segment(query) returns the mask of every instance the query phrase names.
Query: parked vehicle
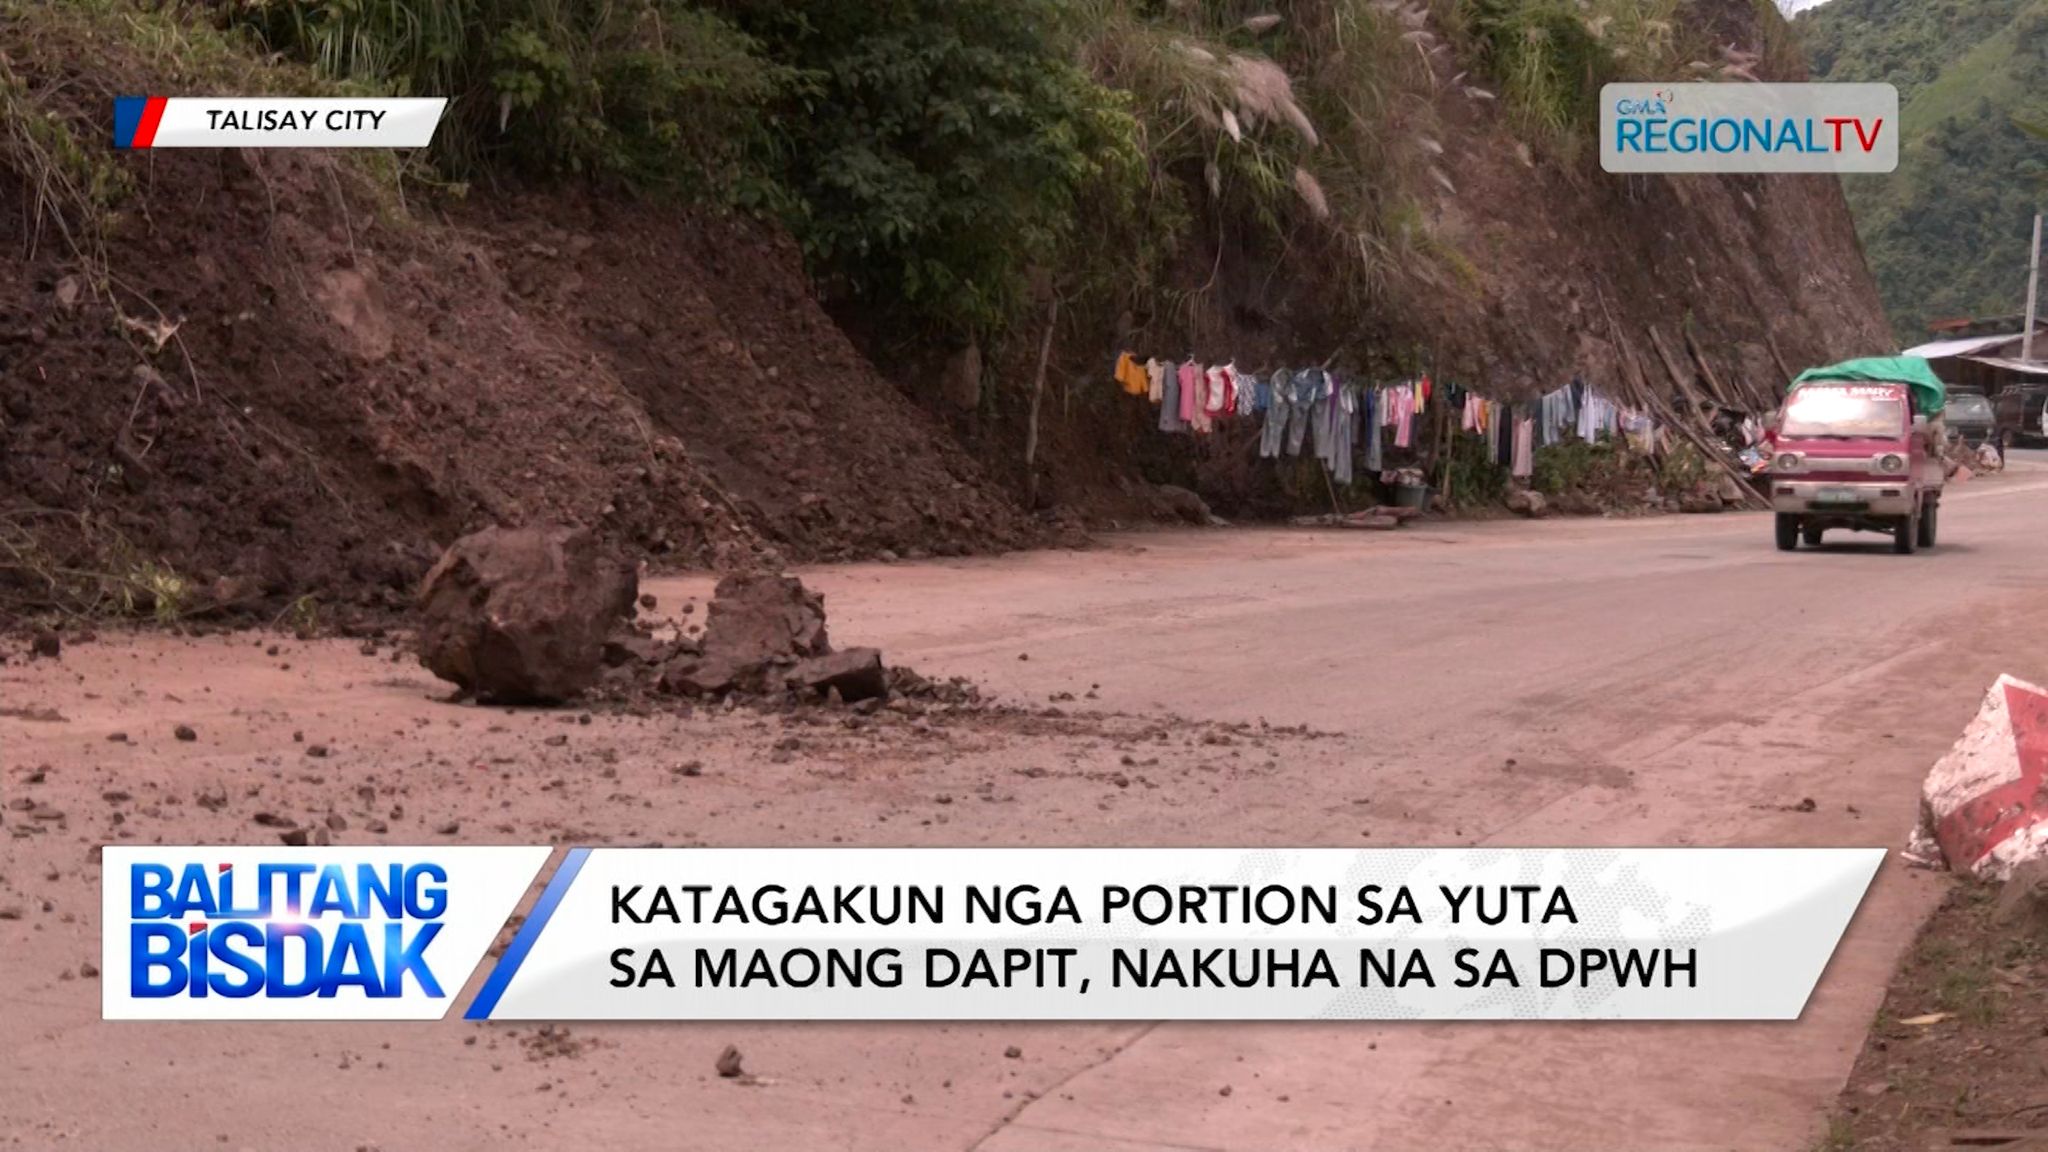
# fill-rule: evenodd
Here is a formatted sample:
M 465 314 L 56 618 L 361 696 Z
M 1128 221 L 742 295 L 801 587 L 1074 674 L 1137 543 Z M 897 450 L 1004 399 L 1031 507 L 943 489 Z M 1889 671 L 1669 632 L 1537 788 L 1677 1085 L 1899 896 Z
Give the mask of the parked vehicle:
M 1989 440 L 1997 440 L 1998 423 L 1992 402 L 1983 394 L 1973 391 L 1953 391 L 1948 394 L 1944 409 L 1944 420 L 1950 434 L 1960 438 L 1973 449 Z
M 2048 425 L 2043 424 L 2048 418 L 2048 385 L 2023 385 L 2002 389 L 1992 400 L 2000 444 L 2035 444 L 2048 437 Z
M 1830 528 L 1891 534 L 1895 553 L 1909 553 L 1934 544 L 1945 468 L 1934 446 L 1946 405 L 1946 390 L 1921 359 L 1881 358 L 1850 361 L 1800 374 L 1770 435 L 1773 454 L 1768 474 L 1777 548 L 1790 552 L 1803 543 L 1816 547 Z

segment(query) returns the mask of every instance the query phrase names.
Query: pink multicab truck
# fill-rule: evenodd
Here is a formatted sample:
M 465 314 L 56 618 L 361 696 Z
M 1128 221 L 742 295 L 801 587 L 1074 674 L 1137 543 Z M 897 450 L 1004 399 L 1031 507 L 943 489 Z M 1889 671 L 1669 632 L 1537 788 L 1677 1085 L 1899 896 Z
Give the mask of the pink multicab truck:
M 1935 544 L 1945 470 L 1937 449 L 1946 390 L 1922 359 L 1880 358 L 1851 361 L 1802 373 L 1794 382 L 1771 434 L 1772 454 L 1767 476 L 1779 550 L 1819 545 L 1829 528 L 1890 534 L 1895 553 L 1907 554 Z

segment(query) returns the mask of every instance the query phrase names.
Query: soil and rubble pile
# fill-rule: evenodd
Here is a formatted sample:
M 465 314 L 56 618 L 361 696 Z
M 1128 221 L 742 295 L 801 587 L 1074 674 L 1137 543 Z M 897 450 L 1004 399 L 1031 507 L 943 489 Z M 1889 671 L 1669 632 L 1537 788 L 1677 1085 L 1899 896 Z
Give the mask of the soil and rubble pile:
M 716 587 L 701 643 L 680 645 L 661 673 L 658 684 L 665 691 L 686 696 L 707 696 L 735 692 L 755 694 L 791 689 L 817 694 L 835 692 L 848 702 L 884 695 L 889 688 L 879 650 L 861 647 L 835 653 L 827 636 L 823 599 L 792 576 L 760 573 L 739 573 L 724 577 Z
M 729 574 L 717 584 L 700 638 L 680 632 L 665 636 L 636 620 L 637 581 L 632 566 L 610 556 L 589 530 L 555 526 L 523 529 L 491 528 L 459 539 L 425 578 L 418 599 L 418 649 L 423 666 L 478 699 L 501 704 L 555 704 L 575 698 L 602 684 L 616 694 L 833 700 L 850 704 L 887 698 L 893 690 L 927 695 L 930 683 L 906 670 L 890 670 L 872 646 L 834 650 L 828 638 L 823 598 L 793 576 L 757 571 Z
M 283 151 L 120 153 L 109 160 L 135 177 L 135 205 L 108 239 L 105 276 L 80 268 L 34 182 L 0 170 L 0 499 L 0 617 L 112 606 L 174 618 L 203 613 L 268 619 L 302 594 L 334 607 L 403 611 L 432 561 L 458 536 L 492 525 L 570 524 L 657 564 L 729 568 L 803 561 L 994 552 L 1038 542 L 1040 531 L 931 417 L 879 376 L 817 304 L 793 241 L 764 223 L 566 194 L 403 209 L 343 156 Z M 172 90 L 165 64 L 51 38 L 11 47 L 8 68 L 56 111 L 97 123 L 116 92 Z

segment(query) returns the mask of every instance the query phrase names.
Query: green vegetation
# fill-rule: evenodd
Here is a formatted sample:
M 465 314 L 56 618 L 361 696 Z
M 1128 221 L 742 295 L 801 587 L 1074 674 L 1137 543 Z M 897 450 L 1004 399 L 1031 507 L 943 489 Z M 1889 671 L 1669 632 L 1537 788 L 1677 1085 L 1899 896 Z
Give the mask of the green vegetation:
M 2013 314 L 2022 306 L 2032 216 L 2048 197 L 2048 149 L 2023 126 L 2048 117 L 2048 0 L 1834 0 L 1794 21 L 1817 80 L 1880 81 L 1897 84 L 1902 100 L 1900 167 L 1894 174 L 1845 177 L 1844 187 L 1894 329 L 1903 345 L 1924 341 L 1929 321 L 1955 316 Z
M 230 16 L 270 47 L 332 75 L 382 92 L 448 94 L 452 103 L 435 148 L 451 176 L 471 180 L 501 171 L 527 176 L 578 176 L 774 213 L 789 223 L 822 281 L 853 297 L 881 301 L 918 320 L 961 329 L 995 328 L 1017 304 L 1033 268 L 1053 264 L 1071 242 L 1091 192 L 1131 181 L 1135 129 L 1116 95 L 1093 83 L 1075 61 L 1079 42 L 1066 5 L 1055 0 L 898 0 L 853 5 L 823 0 L 636 0 L 255 0 Z
M 1528 135 L 1573 153 L 1598 122 L 1597 94 L 1601 85 L 1618 80 L 1667 77 L 1678 56 L 1675 16 L 1678 0 L 1465 0 L 1451 8 L 1453 18 L 1477 44 L 1479 56 L 1502 85 L 1510 107 Z
M 1510 478 L 1508 469 L 1500 465 L 1484 437 L 1472 433 L 1460 432 L 1453 437 L 1445 484 L 1445 497 L 1452 507 L 1461 507 L 1497 503 L 1508 486 Z
M 174 6 L 139 7 L 129 0 L 78 0 L 58 6 L 31 0 L 0 1 L 0 117 L 0 168 L 27 181 L 36 239 L 57 242 L 97 270 L 108 232 L 117 225 L 136 184 L 131 171 L 105 144 L 105 104 L 91 104 L 74 72 L 80 59 L 106 60 L 110 47 L 118 47 L 111 75 L 87 75 L 86 83 L 135 92 L 143 87 L 132 70 L 142 66 L 162 89 L 312 95 L 361 95 L 363 88 L 324 77 L 314 69 L 266 57 L 244 36 L 196 18 Z M 352 153 L 348 170 L 373 177 L 382 188 L 394 186 L 397 167 L 390 157 L 377 153 Z M 26 81 L 31 60 L 45 77 L 40 87 Z M 52 71 L 64 78 L 50 84 Z
M 321 75 L 371 91 L 450 96 L 451 110 L 437 133 L 437 148 L 451 172 L 467 177 L 494 163 L 529 172 L 587 174 L 620 178 L 633 184 L 692 188 L 734 175 L 737 160 L 764 128 L 761 108 L 791 82 L 790 73 L 763 60 L 755 43 L 719 16 L 679 0 L 648 0 L 630 5 L 591 0 L 248 0 L 232 17 L 271 48 L 313 66 Z
M 1034 270 L 1054 267 L 1073 254 L 1085 197 L 1111 212 L 1133 202 L 1140 187 L 1136 127 L 1119 96 L 1095 83 L 1076 61 L 1076 27 L 1066 6 L 1049 0 L 880 0 L 852 5 L 824 0 L 736 5 L 738 24 L 796 78 L 773 108 L 776 146 L 766 164 L 777 185 L 766 201 L 786 218 L 820 276 L 863 299 L 905 305 L 910 312 L 955 328 L 995 329 L 1018 308 Z
M 578 179 L 771 214 L 788 224 L 824 288 L 900 330 L 998 335 L 1049 291 L 1099 316 L 1162 301 L 1163 269 L 1189 237 L 1318 259 L 1344 304 L 1367 308 L 1399 275 L 1462 292 L 1477 278 L 1473 262 L 1438 239 L 1426 203 L 1455 187 L 1439 166 L 1438 100 L 1503 101 L 1530 139 L 1568 157 L 1590 136 L 1597 87 L 1609 79 L 1665 74 L 1681 58 L 1675 0 L 1305 0 L 1273 8 L 1236 0 L 593 0 L 82 0 L 68 9 L 93 14 L 170 76 L 241 69 L 234 90 L 447 94 L 452 102 L 431 155 L 437 181 Z M 83 175 L 52 192 L 88 201 L 119 195 Z M 33 126 L 17 93 L 6 105 L 16 152 Z M 47 20 L 29 0 L 0 0 L 0 6 Z M 61 163 L 62 149 L 43 143 L 41 168 Z M 1186 306 L 1214 284 L 1183 288 Z

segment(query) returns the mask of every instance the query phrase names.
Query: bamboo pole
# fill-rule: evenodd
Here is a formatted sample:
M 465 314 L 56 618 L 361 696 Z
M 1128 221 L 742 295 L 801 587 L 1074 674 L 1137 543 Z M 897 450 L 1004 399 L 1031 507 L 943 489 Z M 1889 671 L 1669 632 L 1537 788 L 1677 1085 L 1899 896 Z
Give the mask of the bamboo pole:
M 1024 456 L 1029 504 L 1033 509 L 1037 506 L 1038 478 L 1035 468 L 1035 457 L 1039 436 L 1039 417 L 1050 353 L 1054 338 L 1059 308 L 1059 299 L 1056 294 L 1050 303 L 1048 320 L 1041 346 L 1030 407 Z
M 1784 383 L 1778 391 L 1778 395 L 1767 398 L 1772 402 L 1767 406 L 1774 407 L 1789 387 L 1796 375 L 1789 367 L 1775 341 L 1774 335 L 1767 331 L 1765 339 L 1767 347 L 1775 363 L 1785 378 Z

